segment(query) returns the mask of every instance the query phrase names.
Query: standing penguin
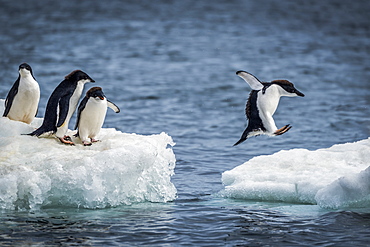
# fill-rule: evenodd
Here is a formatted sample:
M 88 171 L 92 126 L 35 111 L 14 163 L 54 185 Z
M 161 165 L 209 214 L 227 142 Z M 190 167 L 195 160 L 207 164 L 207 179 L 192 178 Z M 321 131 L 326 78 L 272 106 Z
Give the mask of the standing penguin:
M 248 138 L 252 136 L 257 136 L 262 134 L 274 136 L 284 134 L 292 127 L 288 124 L 278 130 L 272 117 L 276 110 L 281 96 L 293 97 L 298 96 L 304 97 L 304 94 L 298 91 L 291 82 L 284 80 L 276 80 L 269 82 L 261 82 L 256 77 L 249 73 L 244 71 L 237 71 L 236 74 L 246 81 L 252 89 L 246 105 L 246 115 L 248 119 L 248 124 L 239 141 L 234 144 L 235 146 L 243 142 Z
M 38 109 L 38 105 L 40 97 L 40 89 L 38 84 L 34 77 L 32 72 L 32 68 L 26 63 L 22 63 L 19 67 L 19 74 L 18 78 L 13 85 L 8 94 L 6 98 L 5 105 L 5 109 L 2 117 L 8 117 L 9 119 L 24 122 L 30 124 L 33 120 L 37 113 Z
M 77 119 L 75 129 L 79 128 L 76 136 L 79 136 L 84 145 L 88 146 L 92 144 L 92 142 L 98 142 L 95 138 L 99 133 L 104 121 L 106 115 L 107 107 L 109 107 L 117 113 L 121 110 L 113 103 L 106 99 L 101 87 L 93 87 L 87 91 L 86 95 L 79 105 Z
M 90 82 L 96 82 L 91 78 L 84 72 L 80 70 L 75 70 L 65 77 L 65 78 L 55 89 L 49 98 L 46 108 L 45 113 L 44 119 L 42 125 L 38 129 L 28 135 L 35 136 L 39 136 L 45 133 L 50 132 L 54 133 L 59 138 L 61 142 L 67 144 L 74 145 L 70 137 L 65 135 L 68 129 L 68 125 L 71 117 L 75 111 L 79 100 L 83 90 L 85 83 Z

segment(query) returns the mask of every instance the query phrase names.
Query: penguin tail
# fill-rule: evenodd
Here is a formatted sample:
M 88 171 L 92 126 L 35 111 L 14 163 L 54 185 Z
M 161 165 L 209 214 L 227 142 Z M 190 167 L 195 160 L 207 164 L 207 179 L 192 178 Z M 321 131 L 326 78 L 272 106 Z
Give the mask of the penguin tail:
M 34 131 L 28 134 L 25 134 L 31 136 L 36 136 L 38 137 L 45 133 L 50 132 L 52 131 L 53 133 L 57 130 L 55 129 L 56 130 L 52 129 L 46 128 L 43 126 L 40 127 Z
M 236 146 L 245 141 L 247 138 L 242 138 L 237 142 L 232 146 Z
M 247 128 L 244 131 L 239 141 L 234 144 L 233 146 L 235 146 L 243 142 L 249 138 L 250 137 L 254 136 L 258 136 L 265 133 L 265 129 L 260 127 L 258 128 L 254 128 L 249 124 Z
M 233 146 L 239 145 L 239 144 L 243 142 L 247 139 L 249 134 L 251 131 L 249 127 L 249 125 L 244 131 L 239 141 L 234 144 Z
M 25 135 L 33 136 L 37 136 L 37 137 L 43 134 L 44 133 L 46 133 L 42 130 L 41 129 L 40 127 L 39 129 L 37 129 L 34 131 L 30 133 L 29 133 Z

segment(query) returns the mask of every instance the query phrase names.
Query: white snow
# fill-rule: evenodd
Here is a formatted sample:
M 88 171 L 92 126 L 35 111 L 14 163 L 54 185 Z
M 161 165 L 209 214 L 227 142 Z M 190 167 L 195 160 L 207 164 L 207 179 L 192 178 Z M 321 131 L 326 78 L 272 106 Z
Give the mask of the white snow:
M 286 151 L 281 151 L 271 155 L 258 156 L 229 171 L 225 171 L 222 175 L 222 181 L 225 187 L 221 194 L 225 197 L 250 200 L 279 201 L 294 203 L 302 203 L 317 204 L 321 207 L 325 208 L 354 207 L 370 207 L 370 138 L 353 143 L 338 144 L 329 148 L 312 151 L 304 149 L 294 149 Z
M 0 116 L 0 209 L 37 209 L 41 207 L 56 206 L 91 208 L 102 208 L 147 201 L 152 202 L 167 202 L 175 199 L 177 191 L 170 179 L 174 172 L 176 159 L 172 148 L 174 144 L 171 137 L 164 133 L 148 136 L 123 133 L 114 129 L 102 129 L 98 137 L 102 141 L 95 143 L 90 147 L 83 146 L 79 140 L 75 138 L 76 146 L 69 146 L 62 144 L 55 138 L 40 138 L 23 135 L 31 132 L 42 124 L 42 119 L 37 118 L 29 125 Z M 3 112 L 4 100 L 0 100 L 0 112 Z M 69 130 L 68 135 L 76 133 Z

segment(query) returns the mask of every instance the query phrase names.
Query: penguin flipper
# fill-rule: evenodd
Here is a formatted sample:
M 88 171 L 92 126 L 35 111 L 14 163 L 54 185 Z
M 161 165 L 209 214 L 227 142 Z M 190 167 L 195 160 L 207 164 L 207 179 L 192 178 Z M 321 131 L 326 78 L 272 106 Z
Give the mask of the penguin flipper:
M 260 81 L 253 75 L 248 72 L 244 71 L 237 71 L 236 74 L 249 84 L 252 89 L 257 91 L 263 89 L 264 86 L 261 81 Z
M 84 97 L 82 101 L 81 101 L 79 106 L 78 107 L 77 119 L 76 122 L 75 127 L 74 129 L 76 130 L 79 124 L 81 113 L 84 109 L 87 103 L 89 98 L 88 97 Z
M 8 115 L 14 99 L 18 92 L 18 90 L 20 78 L 18 78 L 13 85 L 8 93 L 8 94 L 5 101 L 5 109 L 3 115 L 3 117 L 7 117 L 7 115 Z
M 68 94 L 68 95 L 61 97 L 59 101 L 59 116 L 57 124 L 57 127 L 61 127 L 65 122 L 65 120 L 67 117 L 69 109 L 69 102 L 71 95 L 72 94 Z
M 112 102 L 108 100 L 107 101 L 107 106 L 113 110 L 114 111 L 116 112 L 114 113 L 119 113 L 120 111 L 119 107 Z

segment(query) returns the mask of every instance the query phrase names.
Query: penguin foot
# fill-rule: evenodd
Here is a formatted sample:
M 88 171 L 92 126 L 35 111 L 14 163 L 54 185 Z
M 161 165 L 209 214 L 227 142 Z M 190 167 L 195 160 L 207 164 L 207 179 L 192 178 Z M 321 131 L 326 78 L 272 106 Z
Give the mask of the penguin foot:
M 91 146 L 92 144 L 92 142 L 84 141 L 83 140 L 83 145 L 86 146 Z
M 58 139 L 62 142 L 62 143 L 70 145 L 75 145 L 72 140 L 70 136 L 65 136 L 61 138 Z
M 91 141 L 92 143 L 96 142 L 100 142 L 101 141 L 96 139 L 92 138 L 91 137 Z
M 288 125 L 290 124 L 286 125 L 283 127 L 279 129 L 274 132 L 274 135 L 281 135 L 285 133 L 293 127 Z

